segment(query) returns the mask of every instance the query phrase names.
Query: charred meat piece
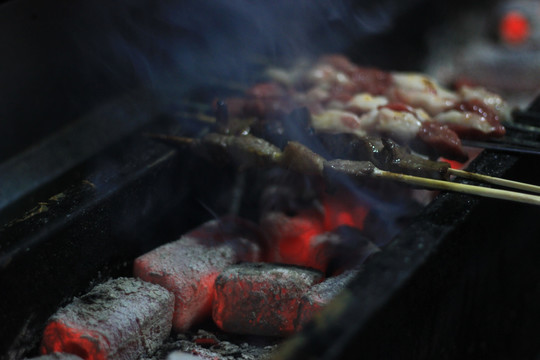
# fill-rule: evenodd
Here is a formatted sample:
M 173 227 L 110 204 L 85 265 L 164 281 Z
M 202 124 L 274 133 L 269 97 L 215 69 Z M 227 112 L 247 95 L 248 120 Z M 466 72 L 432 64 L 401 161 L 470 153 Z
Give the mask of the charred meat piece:
M 321 176 L 325 177 L 325 173 L 335 171 L 357 177 L 369 175 L 375 167 L 384 170 L 418 176 L 431 177 L 437 179 L 447 179 L 448 163 L 429 160 L 414 154 L 390 140 L 357 137 L 351 134 L 325 134 L 320 137 L 321 143 L 332 159 L 329 161 L 303 144 L 293 141 L 289 141 L 283 151 L 266 141 L 251 135 L 241 135 L 237 136 L 209 133 L 201 138 L 196 139 L 163 135 L 153 136 L 157 139 L 172 144 L 187 147 L 196 154 L 216 164 L 231 162 L 242 168 L 261 166 L 279 166 L 302 174 Z
M 260 138 L 250 135 L 230 135 L 215 133 L 209 133 L 199 138 L 195 138 L 167 135 L 159 135 L 151 134 L 150 137 L 176 147 L 187 148 L 196 154 L 215 164 L 220 165 L 231 163 L 242 169 L 252 167 L 274 165 L 279 162 L 282 154 L 279 148 Z
M 393 141 L 388 139 L 366 138 L 359 137 L 349 134 L 343 134 L 329 135 L 321 136 L 321 140 L 332 154 L 336 158 L 360 161 L 368 161 L 372 163 L 380 169 L 400 173 L 411 175 L 428 177 L 436 179 L 449 179 L 448 170 L 450 166 L 447 162 L 429 160 L 412 153 L 405 147 L 399 145 Z
M 450 168 L 450 164 L 446 162 L 429 160 L 412 154 L 403 147 L 388 139 L 383 139 L 382 141 L 384 145 L 383 150 L 378 152 L 374 157 L 378 160 L 374 164 L 384 170 L 410 175 L 427 177 L 431 178 L 448 180 L 449 178 L 448 169 Z

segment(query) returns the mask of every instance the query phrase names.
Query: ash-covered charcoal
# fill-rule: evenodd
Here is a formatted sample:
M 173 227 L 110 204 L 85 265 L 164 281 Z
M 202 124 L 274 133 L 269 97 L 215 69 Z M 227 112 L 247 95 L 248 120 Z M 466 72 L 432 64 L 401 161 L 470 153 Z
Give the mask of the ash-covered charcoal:
M 137 359 L 146 354 L 152 354 L 170 334 L 174 300 L 173 295 L 160 286 L 132 278 L 119 278 L 108 281 L 93 288 L 90 292 L 74 301 L 60 310 L 50 318 L 44 332 L 41 348 L 42 354 L 61 352 L 71 353 L 86 359 Z
M 201 356 L 197 356 L 181 351 L 176 351 L 172 353 L 167 357 L 167 360 L 200 360 L 201 358 Z
M 78 356 L 73 354 L 56 352 L 49 354 L 31 358 L 26 358 L 23 360 L 83 360 L 82 358 Z
M 210 317 L 214 290 L 214 282 L 217 276 L 228 266 L 243 261 L 258 261 L 262 259 L 263 247 L 262 237 L 253 223 L 239 219 L 230 217 L 210 221 L 183 236 L 178 240 L 159 247 L 137 258 L 134 263 L 134 275 L 146 281 L 161 285 L 173 293 L 175 297 L 175 307 L 173 321 L 173 328 L 177 331 L 184 331 L 190 328 L 194 323 Z
M 220 360 L 257 360 L 270 359 L 273 353 L 281 341 L 277 338 L 238 335 L 224 332 L 210 325 L 211 331 L 201 330 L 194 332 L 189 331 L 171 336 L 157 352 L 151 357 L 144 357 L 139 360 L 186 360 L 197 359 Z M 211 341 L 200 341 L 202 340 L 213 340 Z
M 337 276 L 331 277 L 322 282 L 311 287 L 301 299 L 301 303 L 298 312 L 298 317 L 295 323 L 297 331 L 302 330 L 305 325 L 319 312 L 335 298 L 360 271 L 361 270 L 356 269 L 352 270 L 348 270 Z
M 340 226 L 334 230 L 317 235 L 310 241 L 310 262 L 306 265 L 325 272 L 329 276 L 337 275 L 354 268 L 361 266 L 368 257 L 373 254 L 380 251 L 380 248 L 363 235 L 362 231 L 352 226 Z
M 294 333 L 296 329 L 294 323 L 296 319 L 301 296 L 312 286 L 322 280 L 322 274 L 315 270 L 293 266 L 263 263 L 246 263 L 229 267 L 218 276 L 215 283 L 216 291 L 213 306 L 213 320 L 222 330 L 239 334 L 271 336 L 284 336 Z

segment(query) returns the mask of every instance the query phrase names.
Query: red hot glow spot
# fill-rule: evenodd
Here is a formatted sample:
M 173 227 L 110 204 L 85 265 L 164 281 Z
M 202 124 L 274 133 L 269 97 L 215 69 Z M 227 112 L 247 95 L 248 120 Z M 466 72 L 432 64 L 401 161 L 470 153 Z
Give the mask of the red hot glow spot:
M 341 193 L 334 196 L 327 196 L 323 201 L 325 211 L 324 222 L 324 231 L 330 231 L 340 226 L 345 225 L 357 228 L 361 230 L 364 229 L 364 222 L 369 212 L 369 208 L 355 197 L 345 193 Z
M 509 44 L 515 45 L 520 44 L 524 42 L 529 38 L 530 34 L 530 26 L 529 21 L 525 15 L 518 11 L 510 11 L 502 18 L 499 24 L 499 32 L 502 40 Z
M 298 265 L 305 264 L 309 258 L 308 250 L 310 246 L 310 239 L 314 236 L 324 231 L 323 225 L 324 219 L 321 213 L 315 210 L 304 211 L 293 217 L 287 216 L 281 213 L 271 213 L 262 220 L 263 228 L 270 237 L 272 242 L 275 253 L 270 255 L 269 261 Z
M 61 353 L 70 353 L 78 356 L 86 360 L 103 360 L 107 359 L 124 360 L 137 359 L 152 353 L 160 346 L 162 342 L 170 333 L 172 320 L 174 300 L 173 295 L 159 286 L 131 278 L 118 278 L 97 286 L 84 296 L 75 299 L 65 307 L 60 309 L 50 318 L 44 331 L 40 350 L 42 354 Z
M 341 226 L 349 226 L 362 230 L 369 211 L 368 207 L 351 194 L 343 192 L 326 196 L 323 200 L 323 211 L 311 209 L 302 211 L 296 215 L 291 217 L 281 213 L 273 213 L 266 216 L 262 221 L 262 227 L 271 239 L 271 243 L 275 244 L 276 253 L 270 256 L 270 261 L 303 266 L 310 266 L 322 271 L 326 271 L 325 262 L 319 264 L 314 261 L 315 253 L 319 251 L 318 247 L 313 247 L 313 242 L 317 235 L 333 230 Z
M 84 359 L 99 360 L 105 360 L 109 351 L 109 347 L 107 341 L 99 333 L 83 329 L 79 329 L 72 324 L 67 324 L 60 322 L 52 322 L 45 329 L 43 337 L 43 344 L 41 350 L 43 354 L 58 352 L 59 353 L 68 353 L 76 355 Z

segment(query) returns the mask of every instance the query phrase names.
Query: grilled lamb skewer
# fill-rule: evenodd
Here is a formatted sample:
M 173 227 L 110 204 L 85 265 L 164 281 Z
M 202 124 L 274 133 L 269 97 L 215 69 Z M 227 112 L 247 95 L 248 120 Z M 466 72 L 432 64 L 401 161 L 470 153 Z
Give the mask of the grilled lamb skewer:
M 319 175 L 321 165 L 326 159 L 314 152 L 305 145 L 299 146 L 297 141 L 289 141 L 283 150 L 260 138 L 250 135 L 242 135 L 238 136 L 210 133 L 198 139 L 177 136 L 153 134 L 149 136 L 157 140 L 173 145 L 188 148 L 193 152 L 211 162 L 221 164 L 232 163 L 241 169 L 252 167 L 274 166 L 276 165 L 290 168 L 290 150 L 295 149 L 294 158 L 298 167 L 297 172 L 309 175 Z M 450 178 L 449 171 L 450 165 L 446 162 L 428 160 L 409 152 L 392 141 L 387 139 L 368 139 L 343 135 L 321 137 L 322 144 L 331 149 L 332 160 L 336 158 L 361 162 L 368 162 L 381 169 L 406 174 L 446 180 Z M 306 162 L 299 161 L 303 158 L 300 154 L 305 154 Z
M 239 136 L 210 133 L 199 139 L 162 135 L 151 135 L 156 139 L 183 147 L 189 147 L 191 151 L 201 155 L 210 160 L 221 162 L 225 160 L 231 161 L 241 167 L 276 165 L 305 175 L 319 176 L 328 181 L 332 181 L 336 176 L 345 175 L 359 180 L 370 179 L 390 180 L 430 189 L 446 190 L 537 205 L 540 205 L 540 196 L 537 196 L 510 191 L 456 183 L 448 181 L 397 173 L 379 169 L 371 161 L 359 161 L 338 159 L 327 160 L 300 143 L 292 141 L 287 144 L 283 151 L 262 139 L 249 135 L 243 135 Z
M 382 105 L 360 114 L 360 111 L 354 112 L 347 108 L 325 108 L 310 100 L 294 99 L 287 93 L 279 90 L 279 94 L 267 93 L 274 91 L 275 87 L 268 84 L 259 84 L 257 90 L 250 93 L 244 98 L 232 98 L 226 99 L 233 118 L 247 118 L 254 117 L 260 122 L 277 128 L 282 127 L 288 116 L 296 109 L 303 107 L 309 110 L 311 126 L 317 132 L 340 133 L 351 133 L 360 136 L 382 136 L 389 137 L 401 143 L 406 143 L 433 157 L 443 156 L 452 160 L 465 161 L 468 157 L 462 146 L 461 141 L 457 134 L 446 125 L 436 123 L 423 111 L 400 104 L 394 104 Z M 258 98 L 252 97 L 257 93 Z
M 430 160 L 412 153 L 405 147 L 399 145 L 390 139 L 382 138 L 370 138 L 360 137 L 349 134 L 323 134 L 318 137 L 324 146 L 334 158 L 359 161 L 369 161 L 379 168 L 393 172 L 426 177 L 437 179 L 448 180 L 450 176 L 449 171 L 451 165 L 447 162 Z
M 481 88 L 462 87 L 456 91 L 451 91 L 441 86 L 433 79 L 422 74 L 390 72 L 357 66 L 343 56 L 333 55 L 323 57 L 313 65 L 304 63 L 290 69 L 268 69 L 268 75 L 273 81 L 256 85 L 247 91 L 245 97 L 228 99 L 233 116 L 254 117 L 264 121 L 280 121 L 295 108 L 304 106 L 310 111 L 313 129 L 318 132 L 352 133 L 362 136 L 383 136 L 408 145 L 421 152 L 456 160 L 463 161 L 468 157 L 461 144 L 461 138 L 478 139 L 503 136 L 505 132 L 502 122 L 510 118 L 509 107 L 500 97 Z
M 454 91 L 444 88 L 434 79 L 426 75 L 417 73 L 390 72 L 358 66 L 342 55 L 328 55 L 321 58 L 312 66 L 303 65 L 303 70 L 292 68 L 293 82 L 282 83 L 287 70 L 281 70 L 281 76 L 276 76 L 276 70 L 269 70 L 269 77 L 286 86 L 296 88 L 300 86 L 308 89 L 306 93 L 318 93 L 318 99 L 333 108 L 345 107 L 355 112 L 356 99 L 358 95 L 367 93 L 376 96 L 378 102 L 399 103 L 424 110 L 440 124 L 447 124 L 461 136 L 470 138 L 500 136 L 504 135 L 504 127 L 500 124 L 510 118 L 510 108 L 501 97 L 481 87 L 463 86 Z M 366 111 L 360 106 L 360 111 Z

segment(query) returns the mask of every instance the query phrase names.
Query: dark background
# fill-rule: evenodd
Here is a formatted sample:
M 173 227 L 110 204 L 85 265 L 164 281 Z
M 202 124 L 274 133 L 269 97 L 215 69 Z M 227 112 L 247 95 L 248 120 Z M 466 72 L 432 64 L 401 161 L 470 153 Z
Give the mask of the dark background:
M 2 52 L 0 59 L 0 162 L 20 152 L 113 96 L 139 87 L 156 88 L 172 83 L 183 91 L 210 79 L 221 79 L 248 82 L 254 77 L 253 64 L 264 62 L 283 62 L 300 56 L 331 52 L 346 53 L 359 63 L 395 70 L 421 70 L 429 53 L 427 38 L 439 29 L 448 26 L 455 15 L 477 8 L 491 8 L 496 2 L 437 1 L 423 0 L 350 1 L 346 0 L 330 1 L 244 1 L 142 1 L 67 0 L 47 1 L 21 0 L 4 2 L 0 7 L 0 45 Z

